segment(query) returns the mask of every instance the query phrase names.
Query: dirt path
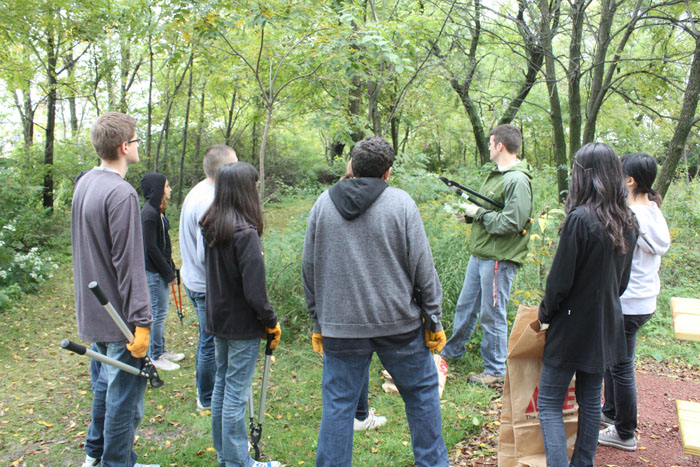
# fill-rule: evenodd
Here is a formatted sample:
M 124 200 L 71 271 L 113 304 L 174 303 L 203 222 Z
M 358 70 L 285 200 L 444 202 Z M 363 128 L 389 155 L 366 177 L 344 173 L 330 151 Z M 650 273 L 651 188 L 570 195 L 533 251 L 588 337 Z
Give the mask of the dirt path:
M 637 434 L 638 448 L 636 452 L 627 452 L 608 447 L 599 446 L 595 460 L 595 467 L 700 467 L 700 457 L 684 454 L 682 450 L 676 412 L 676 400 L 688 400 L 700 402 L 700 378 L 695 369 L 683 365 L 665 364 L 649 360 L 639 365 L 636 376 L 638 392 L 638 410 L 639 414 Z M 454 460 L 454 464 L 459 467 L 497 466 L 498 419 L 500 408 L 500 399 L 493 401 L 491 408 L 495 414 L 479 435 L 463 442 L 459 447 L 461 455 Z

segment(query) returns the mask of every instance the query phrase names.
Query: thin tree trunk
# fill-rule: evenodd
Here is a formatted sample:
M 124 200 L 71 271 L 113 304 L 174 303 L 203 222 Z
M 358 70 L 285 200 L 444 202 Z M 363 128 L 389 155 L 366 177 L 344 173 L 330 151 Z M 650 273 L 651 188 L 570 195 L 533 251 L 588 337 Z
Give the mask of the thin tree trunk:
M 229 107 L 228 116 L 226 124 L 225 139 L 226 144 L 230 146 L 231 144 L 232 134 L 234 123 L 235 123 L 234 118 L 234 112 L 235 104 L 237 96 L 237 89 L 235 89 L 232 95 L 231 102 Z
M 572 6 L 572 32 L 569 51 L 568 87 L 570 128 L 569 137 L 569 157 L 572 161 L 574 155 L 581 145 L 581 127 L 582 123 L 581 114 L 581 95 L 580 90 L 581 68 L 581 47 L 584 12 L 590 0 L 576 0 Z
M 183 144 L 180 158 L 179 177 L 178 186 L 177 205 L 181 207 L 182 201 L 184 174 L 184 164 L 187 147 L 187 140 L 189 121 L 190 108 L 192 95 L 193 69 L 193 52 L 191 52 L 189 60 L 190 75 L 189 77 L 188 90 L 183 136 Z
M 152 36 L 149 32 L 148 39 L 149 61 L 149 76 L 148 97 L 147 120 L 146 150 L 146 157 L 149 162 L 149 166 L 154 167 L 154 162 L 151 158 L 152 138 L 152 104 L 153 106 L 152 96 L 154 76 L 153 70 L 154 56 L 152 48 Z
M 47 123 L 45 133 L 44 167 L 43 196 L 43 207 L 53 209 L 54 198 L 53 194 L 54 186 L 53 170 L 54 154 L 55 123 L 57 94 L 57 77 L 56 73 L 57 61 L 57 55 L 56 46 L 54 40 L 53 32 L 50 28 L 47 32 L 47 77 L 48 85 L 47 108 Z
M 259 192 L 261 203 L 262 203 L 264 199 L 265 189 L 265 170 L 264 166 L 265 156 L 265 149 L 267 140 L 269 133 L 269 129 L 271 121 L 273 109 L 273 103 L 267 105 L 267 115 L 260 147 L 259 158 L 259 177 L 260 183 Z
M 545 56 L 545 73 L 550 105 L 550 116 L 554 140 L 554 155 L 557 173 L 558 196 L 560 203 L 565 200 L 568 190 L 568 168 L 566 152 L 566 143 L 560 103 L 558 92 L 555 63 L 552 43 L 554 33 L 551 25 L 558 23 L 558 0 L 555 6 L 555 17 L 550 10 L 548 0 L 540 0 L 540 10 L 542 14 L 543 40 L 543 45 Z
M 164 124 L 159 137 L 156 149 L 156 154 L 155 158 L 154 171 L 158 171 L 160 151 L 164 135 L 165 137 L 165 144 L 163 157 L 164 161 L 163 165 L 164 167 L 163 172 L 167 166 L 167 141 L 168 137 L 171 113 L 175 98 L 184 80 L 184 78 L 189 68 L 189 63 L 188 63 L 174 89 L 172 94 L 168 99 L 168 104 L 164 120 Z
M 695 38 L 695 48 L 689 76 L 684 96 L 682 108 L 674 134 L 667 150 L 666 155 L 661 172 L 655 184 L 655 189 L 663 196 L 665 196 L 672 181 L 675 174 L 678 163 L 682 154 L 692 127 L 696 123 L 695 114 L 697 108 L 700 91 L 700 33 Z
M 205 82 L 202 87 L 202 92 L 200 102 L 200 109 L 198 123 L 198 128 L 197 135 L 195 140 L 195 144 L 193 165 L 194 169 L 193 173 L 197 173 L 199 169 L 199 162 L 203 129 L 204 117 L 205 92 L 206 86 Z

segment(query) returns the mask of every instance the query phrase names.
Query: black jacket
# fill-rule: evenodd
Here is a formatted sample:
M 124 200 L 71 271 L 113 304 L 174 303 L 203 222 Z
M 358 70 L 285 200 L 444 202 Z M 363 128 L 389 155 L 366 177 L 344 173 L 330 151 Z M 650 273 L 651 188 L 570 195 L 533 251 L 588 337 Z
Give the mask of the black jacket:
M 245 340 L 262 337 L 265 327 L 274 328 L 277 323 L 277 316 L 267 299 L 264 259 L 259 235 L 254 226 L 247 224 L 237 228 L 232 242 L 225 246 L 210 247 L 205 241 L 206 294 L 206 331 L 219 338 L 231 340 Z
M 560 240 L 546 284 L 545 294 L 539 309 L 539 321 L 551 323 L 547 333 L 543 361 L 548 365 L 561 368 L 572 368 L 590 373 L 600 373 L 627 357 L 627 351 L 623 317 L 619 298 L 626 288 L 630 275 L 632 257 L 636 241 L 636 232 L 630 228 L 625 234 L 627 254 L 615 254 L 612 245 L 603 235 L 603 226 L 594 212 L 578 207 L 569 213 L 561 231 Z
M 165 217 L 161 215 L 160 207 L 163 196 L 166 179 L 165 175 L 157 173 L 146 173 L 141 180 L 140 185 L 146 202 L 141 212 L 141 218 L 145 259 L 145 266 L 147 271 L 160 274 L 167 284 L 176 278 L 175 266 L 172 260 L 171 242 L 169 234 L 169 223 Z

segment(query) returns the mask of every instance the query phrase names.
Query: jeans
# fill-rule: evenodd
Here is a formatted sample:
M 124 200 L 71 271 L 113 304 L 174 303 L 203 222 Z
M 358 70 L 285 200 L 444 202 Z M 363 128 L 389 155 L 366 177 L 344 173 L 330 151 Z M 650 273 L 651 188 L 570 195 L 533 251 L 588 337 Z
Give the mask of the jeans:
M 206 310 L 205 301 L 206 295 L 203 293 L 191 291 L 185 287 L 185 290 L 192 303 L 197 315 L 199 322 L 199 337 L 196 358 L 196 384 L 200 403 L 205 407 L 210 407 L 216 371 L 216 362 L 215 353 L 214 336 L 207 333 L 205 328 L 206 320 Z
M 151 327 L 149 349 L 148 348 L 149 357 L 155 361 L 165 352 L 165 344 L 164 333 L 165 323 L 169 307 L 169 296 L 168 285 L 160 274 L 148 271 L 146 271 L 146 275 L 150 297 L 153 321 Z
M 593 374 L 580 371 L 570 368 L 561 368 L 553 367 L 543 364 L 538 397 L 538 407 L 542 434 L 546 456 L 547 467 L 593 467 L 595 454 L 597 449 L 599 428 L 601 418 L 600 399 L 603 378 L 603 374 Z M 567 443 L 562 410 L 568 387 L 575 372 L 576 376 L 576 399 L 579 405 L 577 436 L 571 462 L 568 461 Z
M 615 420 L 615 427 L 621 439 L 627 440 L 633 437 L 637 426 L 637 397 L 634 364 L 635 360 L 636 340 L 638 330 L 651 318 L 653 314 L 644 315 L 624 315 L 624 323 L 627 348 L 627 358 L 605 372 L 605 402 L 602 410 L 605 415 Z
M 369 404 L 368 400 L 369 386 L 369 365 L 366 372 L 365 384 L 362 386 L 356 409 L 354 418 L 360 421 L 364 421 L 368 417 L 369 413 Z
M 215 337 L 216 361 L 216 377 L 211 406 L 212 418 L 212 430 L 213 444 L 218 454 L 218 464 L 228 467 L 250 467 L 254 462 L 248 451 L 248 437 L 245 413 L 257 359 L 260 339 L 242 340 L 228 340 Z
M 456 305 L 453 327 L 453 333 L 440 354 L 446 359 L 459 359 L 465 352 L 465 345 L 471 337 L 480 314 L 482 331 L 481 350 L 485 370 L 489 375 L 500 376 L 505 375 L 507 351 L 507 330 L 506 305 L 509 299 L 511 284 L 518 268 L 517 264 L 509 261 L 486 260 L 471 256 L 468 263 L 463 287 Z M 494 282 L 496 282 L 496 302 L 494 305 Z M 495 274 L 496 263 L 498 268 Z
M 133 467 L 138 457 L 133 450 L 135 432 L 143 416 L 144 410 L 144 395 L 147 379 L 119 370 L 114 366 L 91 360 L 91 376 L 93 396 L 91 421 L 87 434 L 85 445 L 85 451 L 88 456 L 102 460 L 103 467 Z M 136 367 L 141 368 L 141 359 L 134 358 L 126 348 L 126 341 L 111 343 L 94 343 L 92 347 L 94 351 Z
M 446 447 L 442 436 L 441 418 L 437 371 L 430 351 L 426 347 L 422 331 L 410 344 L 399 348 L 376 350 L 381 362 L 392 376 L 403 400 L 410 430 L 415 461 L 418 467 L 441 467 L 449 465 Z M 372 351 L 362 354 L 336 354 L 325 351 L 322 384 L 323 409 L 316 458 L 316 466 L 350 467 L 352 463 L 353 429 L 353 419 L 363 387 L 366 383 L 365 377 L 372 357 Z

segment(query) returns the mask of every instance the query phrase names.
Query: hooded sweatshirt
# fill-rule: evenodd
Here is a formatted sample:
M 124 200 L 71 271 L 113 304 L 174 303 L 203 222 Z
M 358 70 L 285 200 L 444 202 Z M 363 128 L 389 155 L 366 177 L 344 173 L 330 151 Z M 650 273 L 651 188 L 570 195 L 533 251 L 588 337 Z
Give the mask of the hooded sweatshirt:
M 620 298 L 623 314 L 628 315 L 641 315 L 653 313 L 656 309 L 656 300 L 660 290 L 660 282 L 658 272 L 661 261 L 661 257 L 669 249 L 671 240 L 669 230 L 663 214 L 656 204 L 652 202 L 652 206 L 636 205 L 630 206 L 637 218 L 639 226 L 639 234 L 633 256 L 631 273 L 629 283 L 625 292 Z
M 176 278 L 175 267 L 171 255 L 171 241 L 169 235 L 169 223 L 167 219 L 161 212 L 160 207 L 164 193 L 166 179 L 165 175 L 158 173 L 146 173 L 141 180 L 140 184 L 143 195 L 146 200 L 141 213 L 145 261 L 145 267 L 147 271 L 160 274 L 167 284 Z
M 442 290 L 434 267 L 432 255 L 417 206 L 406 192 L 392 187 L 379 178 L 355 178 L 341 181 L 322 194 L 310 211 L 302 259 L 302 271 L 306 302 L 314 324 L 314 332 L 323 334 L 325 350 L 326 338 L 363 339 L 392 336 L 414 332 L 421 326 L 421 308 L 413 301 L 414 287 L 419 288 L 424 313 L 441 317 Z

